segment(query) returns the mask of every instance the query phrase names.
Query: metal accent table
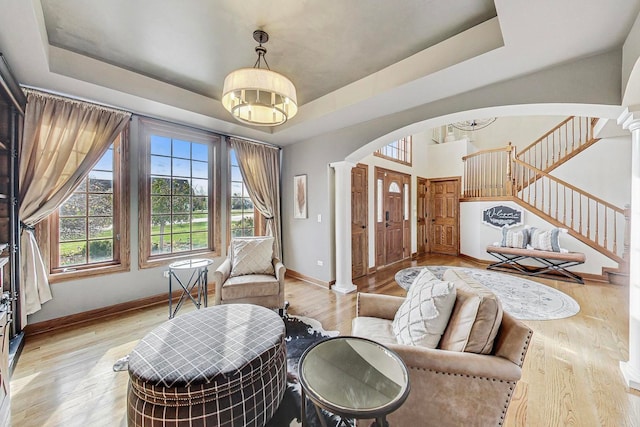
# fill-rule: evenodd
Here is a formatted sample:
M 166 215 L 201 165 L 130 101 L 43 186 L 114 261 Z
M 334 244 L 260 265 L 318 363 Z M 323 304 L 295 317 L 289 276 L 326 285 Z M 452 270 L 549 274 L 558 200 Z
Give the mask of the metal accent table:
M 313 403 L 317 412 L 322 408 L 343 418 L 339 426 L 344 424 L 344 418 L 366 419 L 375 418 L 374 427 L 389 427 L 385 416 L 401 406 L 407 398 L 410 388 L 407 366 L 398 355 L 384 346 L 369 339 L 350 336 L 330 338 L 319 342 L 308 348 L 301 357 L 299 364 L 299 377 L 302 391 L 301 408 L 301 417 L 303 427 L 306 420 L 305 396 Z M 319 415 L 322 425 L 326 427 L 323 417 Z
M 190 299 L 198 309 L 203 305 L 207 307 L 208 303 L 207 299 L 208 285 L 207 281 L 208 267 L 214 262 L 209 259 L 190 259 L 175 262 L 169 265 L 169 319 L 173 318 L 186 299 Z M 181 286 L 182 292 L 175 308 L 172 308 L 172 292 L 174 279 Z M 191 274 L 186 282 L 183 282 L 176 273 L 180 271 L 186 271 L 192 270 Z M 197 295 L 194 299 L 192 292 L 195 288 L 197 291 Z

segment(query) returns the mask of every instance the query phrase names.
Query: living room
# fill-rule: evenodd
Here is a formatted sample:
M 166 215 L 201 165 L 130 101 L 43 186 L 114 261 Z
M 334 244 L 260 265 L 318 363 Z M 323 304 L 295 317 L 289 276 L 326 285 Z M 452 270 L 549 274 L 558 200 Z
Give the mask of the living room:
M 0 47 L 19 83 L 29 88 L 122 109 L 133 114 L 128 127 L 129 147 L 140 146 L 146 120 L 156 119 L 197 130 L 259 142 L 280 148 L 282 248 L 291 314 L 317 318 L 325 328 L 348 336 L 355 311 L 355 293 L 340 292 L 353 290 L 405 295 L 392 279 L 396 271 L 416 264 L 410 257 L 385 269 L 375 261 L 373 229 L 369 229 L 368 276 L 351 278 L 351 244 L 342 206 L 350 186 L 340 168 L 370 161 L 369 217 L 374 215 L 372 152 L 411 134 L 417 159 L 426 158 L 424 170 L 412 173 L 412 179 L 464 175 L 464 163 L 456 158 L 448 166 L 425 153 L 448 148 L 433 141 L 434 131 L 452 123 L 497 116 L 497 120 L 485 129 L 469 132 L 465 156 L 475 151 L 503 147 L 511 141 L 520 150 L 567 117 L 596 117 L 607 123 L 601 140 L 556 171 L 558 177 L 618 206 L 632 205 L 632 132 L 616 121 L 637 103 L 638 1 L 620 0 L 601 11 L 601 5 L 573 1 L 561 6 L 549 1 L 534 7 L 521 2 L 458 2 L 448 7 L 407 2 L 391 16 L 387 6 L 357 4 L 356 9 L 334 5 L 336 16 L 367 15 L 345 35 L 329 24 L 336 19 L 314 6 L 309 10 L 283 2 L 280 8 L 251 3 L 250 11 L 224 4 L 193 5 L 179 11 L 169 8 L 156 19 L 167 24 L 167 15 L 181 16 L 185 35 L 198 7 L 227 32 L 208 48 L 213 51 L 228 42 L 237 45 L 233 62 L 210 87 L 206 85 L 212 67 L 191 51 L 168 62 L 195 63 L 188 78 L 179 70 L 167 78 L 162 68 L 99 59 L 126 37 L 141 56 L 143 35 L 134 31 L 111 39 L 103 31 L 118 31 L 101 22 L 121 22 L 110 7 L 98 14 L 112 18 L 97 19 L 89 6 L 53 1 L 2 1 Z M 90 321 L 90 327 L 33 335 L 38 345 L 30 348 L 28 332 L 12 385 L 12 406 L 18 425 L 60 425 L 73 420 L 96 423 L 114 409 L 121 413 L 103 425 L 122 423 L 126 406 L 126 374 L 114 375 L 109 368 L 150 329 L 166 319 L 167 264 L 140 268 L 138 150 L 129 150 L 129 271 L 50 282 L 53 298 L 28 317 L 27 326 L 40 325 L 41 331 L 88 316 L 99 316 L 117 308 L 134 310 L 115 319 Z M 587 253 L 587 261 L 575 271 L 586 274 L 587 286 L 543 281 L 578 300 L 583 318 L 534 323 L 534 356 L 525 374 L 525 379 L 513 398 L 505 425 L 539 425 L 534 406 L 543 404 L 550 423 L 567 424 L 574 419 L 589 425 L 616 412 L 617 425 L 632 425 L 638 414 L 638 394 L 626 388 L 617 364 L 632 359 L 628 353 L 635 329 L 629 329 L 629 311 L 634 311 L 629 285 L 606 285 L 592 279 L 618 264 L 595 253 L 578 239 L 563 235 L 568 250 Z M 271 128 L 248 127 L 234 120 L 218 99 L 225 73 L 254 62 L 252 31 L 261 26 L 269 33 L 269 66 L 293 79 L 301 89 L 299 115 L 286 124 Z M 484 247 L 500 239 L 500 231 L 482 225 L 479 216 L 487 201 L 461 202 L 460 257 L 430 256 L 428 264 L 472 267 L 490 259 Z M 365 28 L 385 28 L 374 43 L 383 52 L 403 43 L 387 34 L 404 23 L 414 31 L 428 23 L 441 30 L 423 34 L 386 63 L 366 64 L 370 46 L 365 30 L 350 57 L 339 56 L 340 37 L 352 37 Z M 554 380 L 527 372 L 571 370 L 560 360 L 584 353 L 596 318 L 607 361 L 585 360 L 582 366 L 607 365 L 594 371 L 600 380 L 585 386 L 579 373 Z M 220 143 L 215 162 L 221 176 L 213 271 L 223 262 L 231 235 L 230 195 L 224 194 L 232 179 L 226 172 L 229 146 Z M 68 384 L 49 379 L 61 393 L 53 403 L 47 391 L 39 397 L 29 385 L 47 377 L 41 366 L 53 360 L 75 373 Z M 294 181 L 298 176 L 306 176 L 306 217 L 294 218 Z M 308 23 L 317 15 L 318 25 L 298 24 L 285 40 L 284 19 L 278 8 Z M 176 55 L 193 41 L 186 41 L 169 30 L 163 46 Z M 412 182 L 410 256 L 417 252 L 415 203 L 416 185 Z M 297 55 L 296 46 L 303 34 L 317 27 L 303 49 L 319 57 L 317 61 Z M 95 394 L 97 412 L 81 416 L 85 393 Z M 595 391 L 566 405 L 557 403 L 583 386 Z M 303 82 L 342 72 L 342 68 L 352 68 L 334 82 Z M 168 54 L 158 46 L 151 61 L 167 61 Z M 599 393 L 596 415 L 575 415 L 586 411 Z M 145 5 L 128 6 L 145 23 Z M 145 310 L 135 305 L 153 298 L 158 306 Z M 91 41 L 70 43 L 74 30 Z M 31 421 L 30 406 L 47 408 Z M 457 21 L 437 20 L 435 16 L 458 15 Z M 313 62 L 330 63 L 329 68 L 313 70 Z M 102 349 L 102 356 L 89 355 L 91 346 Z M 443 29 L 437 26 L 446 21 L 454 27 Z M 70 343 L 94 336 L 72 348 Z M 100 405 L 100 396 L 113 404 Z M 243 22 L 238 28 L 228 22 Z

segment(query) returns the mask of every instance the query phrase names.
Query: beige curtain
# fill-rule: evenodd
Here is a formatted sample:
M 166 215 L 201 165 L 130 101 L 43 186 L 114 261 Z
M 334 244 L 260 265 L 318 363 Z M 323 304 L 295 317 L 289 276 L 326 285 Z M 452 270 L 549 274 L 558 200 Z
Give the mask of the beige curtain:
M 32 90 L 26 88 L 27 100 L 24 129 L 19 155 L 19 179 L 20 203 L 19 216 L 23 224 L 20 249 L 21 271 L 22 324 L 26 326 L 26 316 L 41 309 L 41 304 L 52 298 L 46 270 L 32 228 L 59 207 L 71 194 L 101 157 L 129 121 L 130 113 Z
M 280 193 L 280 153 L 278 148 L 234 138 L 231 138 L 231 146 L 235 151 L 239 166 L 244 182 L 247 187 L 250 197 L 256 208 L 266 219 L 266 234 L 274 237 L 274 253 L 277 258 L 282 259 L 281 240 Z

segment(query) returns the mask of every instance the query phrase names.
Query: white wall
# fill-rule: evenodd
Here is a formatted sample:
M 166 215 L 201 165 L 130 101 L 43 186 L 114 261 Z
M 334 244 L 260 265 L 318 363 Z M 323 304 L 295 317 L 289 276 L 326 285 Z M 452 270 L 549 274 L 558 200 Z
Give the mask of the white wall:
M 483 201 L 485 202 L 462 202 L 460 207 L 461 241 L 461 253 L 481 260 L 496 261 L 492 256 L 486 253 L 486 246 L 501 241 L 501 231 L 497 229 L 482 223 L 482 212 L 486 209 L 499 204 L 521 209 L 520 205 L 510 202 Z M 560 241 L 561 247 L 573 252 L 581 252 L 586 254 L 586 264 L 571 268 L 572 271 L 601 275 L 603 267 L 618 267 L 615 262 L 568 234 L 562 234 Z M 542 229 L 551 229 L 552 225 L 531 212 L 524 210 L 523 219 L 523 224 Z
M 561 122 L 567 117 L 565 116 L 528 116 L 526 117 L 505 117 L 499 118 L 493 123 L 486 127 L 486 128 L 467 133 L 471 143 L 480 150 L 506 147 L 510 141 L 516 148 L 518 153 Z
M 623 208 L 631 201 L 631 136 L 602 139 L 550 173 L 554 176 L 570 183 L 618 207 Z

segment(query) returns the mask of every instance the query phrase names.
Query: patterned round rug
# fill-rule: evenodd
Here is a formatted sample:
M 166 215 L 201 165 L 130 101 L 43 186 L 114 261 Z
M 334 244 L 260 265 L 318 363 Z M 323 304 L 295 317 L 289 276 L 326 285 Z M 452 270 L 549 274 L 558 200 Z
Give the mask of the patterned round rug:
M 445 271 L 452 268 L 461 270 L 468 274 L 495 293 L 501 301 L 504 310 L 516 318 L 523 320 L 548 320 L 565 318 L 577 314 L 580 309 L 579 304 L 571 297 L 553 288 L 534 281 L 506 274 L 474 268 L 442 266 L 426 266 L 436 277 L 441 278 Z M 400 286 L 406 289 L 417 275 L 419 271 L 426 267 L 412 267 L 398 271 L 396 275 L 396 280 Z

